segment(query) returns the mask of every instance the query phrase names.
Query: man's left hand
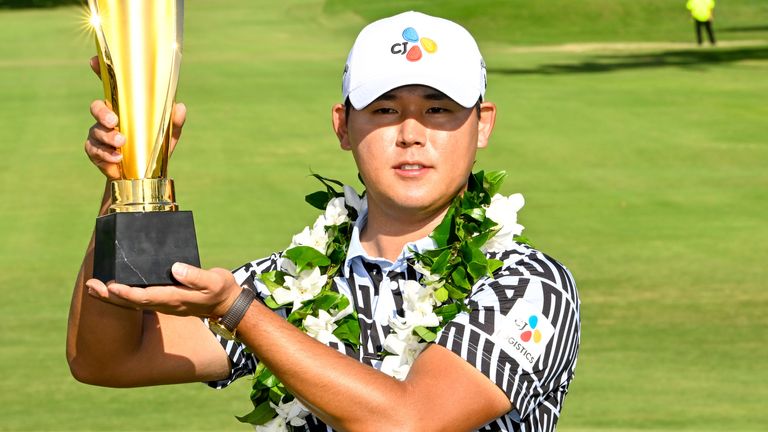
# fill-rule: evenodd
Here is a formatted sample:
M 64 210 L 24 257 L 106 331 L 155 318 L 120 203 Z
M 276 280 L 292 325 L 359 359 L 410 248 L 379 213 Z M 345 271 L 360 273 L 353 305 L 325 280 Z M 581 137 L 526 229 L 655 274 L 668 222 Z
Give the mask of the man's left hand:
M 219 317 L 225 314 L 239 295 L 241 290 L 230 271 L 220 268 L 206 270 L 182 263 L 175 263 L 172 268 L 173 277 L 183 285 L 153 286 L 142 288 L 132 287 L 112 281 L 105 284 L 97 279 L 91 279 L 85 283 L 89 294 L 101 300 L 123 307 L 156 311 L 164 314 L 184 316 Z

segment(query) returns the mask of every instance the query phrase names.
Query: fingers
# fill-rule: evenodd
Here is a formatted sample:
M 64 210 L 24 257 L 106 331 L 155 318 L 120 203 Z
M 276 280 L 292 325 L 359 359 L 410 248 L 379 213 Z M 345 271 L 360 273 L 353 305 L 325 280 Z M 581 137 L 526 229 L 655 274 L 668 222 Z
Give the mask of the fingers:
M 90 66 L 91 68 L 96 75 L 101 79 L 100 72 L 100 64 L 98 58 L 98 56 L 94 56 L 89 60 Z
M 101 281 L 97 279 L 90 279 L 85 284 L 86 289 L 90 295 L 101 300 L 112 304 L 118 306 L 130 309 L 138 310 L 139 307 L 111 293 L 107 286 Z
M 144 288 L 133 287 L 117 283 L 113 281 L 105 284 L 96 279 L 91 279 L 85 283 L 90 295 L 105 302 L 121 307 L 139 310 L 152 310 L 166 314 L 187 316 L 192 315 L 205 316 L 204 310 L 198 306 L 205 303 L 204 293 L 181 286 L 152 286 Z
M 153 310 L 161 313 L 187 316 L 191 315 L 204 317 L 224 315 L 242 290 L 237 284 L 231 273 L 224 269 L 203 270 L 186 264 L 176 263 L 172 269 L 174 277 L 184 285 L 174 286 L 152 286 L 144 288 L 137 288 L 113 282 L 105 284 L 95 279 L 86 282 L 89 294 L 101 300 L 118 306 L 137 309 Z
M 114 112 L 111 111 L 103 101 L 97 100 L 92 103 L 90 107 L 91 114 L 98 121 L 89 129 L 89 133 L 84 145 L 84 149 L 90 160 L 110 179 L 115 179 L 120 177 L 120 169 L 117 164 L 122 160 L 122 155 L 119 150 L 126 142 L 125 137 L 116 128 L 118 123 L 118 119 Z
M 111 110 L 109 108 L 104 101 L 100 100 L 96 100 L 91 103 L 90 108 L 91 114 L 97 122 L 106 128 L 112 129 L 118 126 L 118 118 L 116 114 Z
M 102 140 L 92 138 L 93 136 L 104 132 L 100 132 L 94 131 L 95 125 L 85 143 L 85 151 L 91 161 L 100 166 L 105 163 L 108 164 L 114 164 L 119 163 L 122 158 L 122 154 L 117 149 L 118 147 L 112 145 L 106 144 Z
M 176 103 L 173 108 L 172 119 L 174 129 L 179 130 L 179 134 L 186 120 L 187 109 L 185 103 Z
M 174 105 L 172 116 L 172 135 L 170 143 L 169 152 L 173 152 L 182 132 L 183 127 L 186 120 L 187 109 L 185 104 L 181 103 L 178 103 Z
M 205 270 L 185 264 L 176 262 L 172 267 L 173 276 L 181 283 L 193 289 L 201 292 L 205 292 L 208 296 L 208 303 L 210 307 L 207 312 L 207 316 L 223 316 L 239 295 L 242 289 L 236 282 L 230 271 L 220 268 L 216 268 L 209 270 Z
M 204 270 L 194 266 L 178 262 L 171 267 L 173 275 L 179 282 L 191 288 L 201 290 L 218 290 L 225 286 L 230 280 L 234 283 L 234 278 L 228 271 L 221 269 Z

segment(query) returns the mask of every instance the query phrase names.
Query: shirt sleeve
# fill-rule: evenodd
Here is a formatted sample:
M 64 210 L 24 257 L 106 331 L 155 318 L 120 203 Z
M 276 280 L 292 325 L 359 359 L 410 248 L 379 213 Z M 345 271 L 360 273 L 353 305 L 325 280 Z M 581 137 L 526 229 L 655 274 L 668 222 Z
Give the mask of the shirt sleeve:
M 580 323 L 578 294 L 571 273 L 558 262 L 533 249 L 526 249 L 525 253 L 509 252 L 497 257 L 505 263 L 493 276 L 478 282 L 468 298 L 469 312 L 460 313 L 442 329 L 435 342 L 458 355 L 474 366 L 505 392 L 513 406 L 513 417 L 525 418 L 533 408 L 548 401 L 559 406 L 573 376 L 579 344 Z
M 218 389 L 226 387 L 239 378 L 245 376 L 253 374 L 258 363 L 258 359 L 251 353 L 243 343 L 235 340 L 228 340 L 212 332 L 222 346 L 228 357 L 231 369 L 229 376 L 221 380 L 206 382 L 210 387 Z M 271 294 L 264 284 L 256 276 L 277 269 L 280 254 L 274 254 L 267 258 L 248 263 L 233 271 L 236 280 L 242 287 L 251 289 L 263 299 Z

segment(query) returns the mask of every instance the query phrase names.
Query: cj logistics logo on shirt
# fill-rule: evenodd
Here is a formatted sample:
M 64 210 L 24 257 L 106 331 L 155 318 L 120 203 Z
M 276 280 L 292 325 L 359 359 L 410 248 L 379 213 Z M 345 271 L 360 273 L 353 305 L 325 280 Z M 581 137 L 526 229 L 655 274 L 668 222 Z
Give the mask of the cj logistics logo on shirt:
M 519 363 L 522 369 L 531 372 L 534 366 L 544 351 L 548 343 L 555 333 L 554 328 L 550 321 L 541 313 L 540 306 L 536 306 L 525 299 L 519 299 L 503 319 L 502 323 L 492 337 L 502 349 Z
M 422 49 L 428 53 L 431 54 L 437 51 L 437 45 L 435 41 L 426 37 L 419 37 L 418 32 L 412 27 L 407 27 L 402 33 L 403 42 L 398 42 L 393 44 L 390 49 L 392 54 L 400 55 L 404 55 L 408 61 L 415 62 L 421 59 L 423 55 Z
M 524 342 L 529 342 L 532 338 L 534 343 L 540 343 L 542 336 L 540 330 L 536 328 L 538 324 L 538 319 L 537 315 L 531 315 L 526 322 L 518 322 L 519 329 L 524 331 L 520 335 L 520 339 Z

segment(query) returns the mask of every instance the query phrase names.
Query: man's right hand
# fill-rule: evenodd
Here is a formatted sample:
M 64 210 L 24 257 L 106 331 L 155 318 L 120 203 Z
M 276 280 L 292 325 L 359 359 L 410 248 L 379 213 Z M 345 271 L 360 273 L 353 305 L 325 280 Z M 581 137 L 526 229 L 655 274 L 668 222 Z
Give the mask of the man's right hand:
M 109 109 L 102 99 L 91 102 L 90 111 L 96 122 L 90 129 L 84 147 L 89 158 L 109 180 L 121 179 L 121 175 L 119 162 L 123 159 L 120 149 L 125 143 L 125 136 L 118 132 L 118 119 L 114 112 Z M 173 125 L 169 153 L 172 153 L 181 134 L 186 117 L 186 107 L 182 102 L 174 105 L 172 116 Z M 93 57 L 90 62 L 92 70 L 99 76 L 100 70 L 97 57 Z

